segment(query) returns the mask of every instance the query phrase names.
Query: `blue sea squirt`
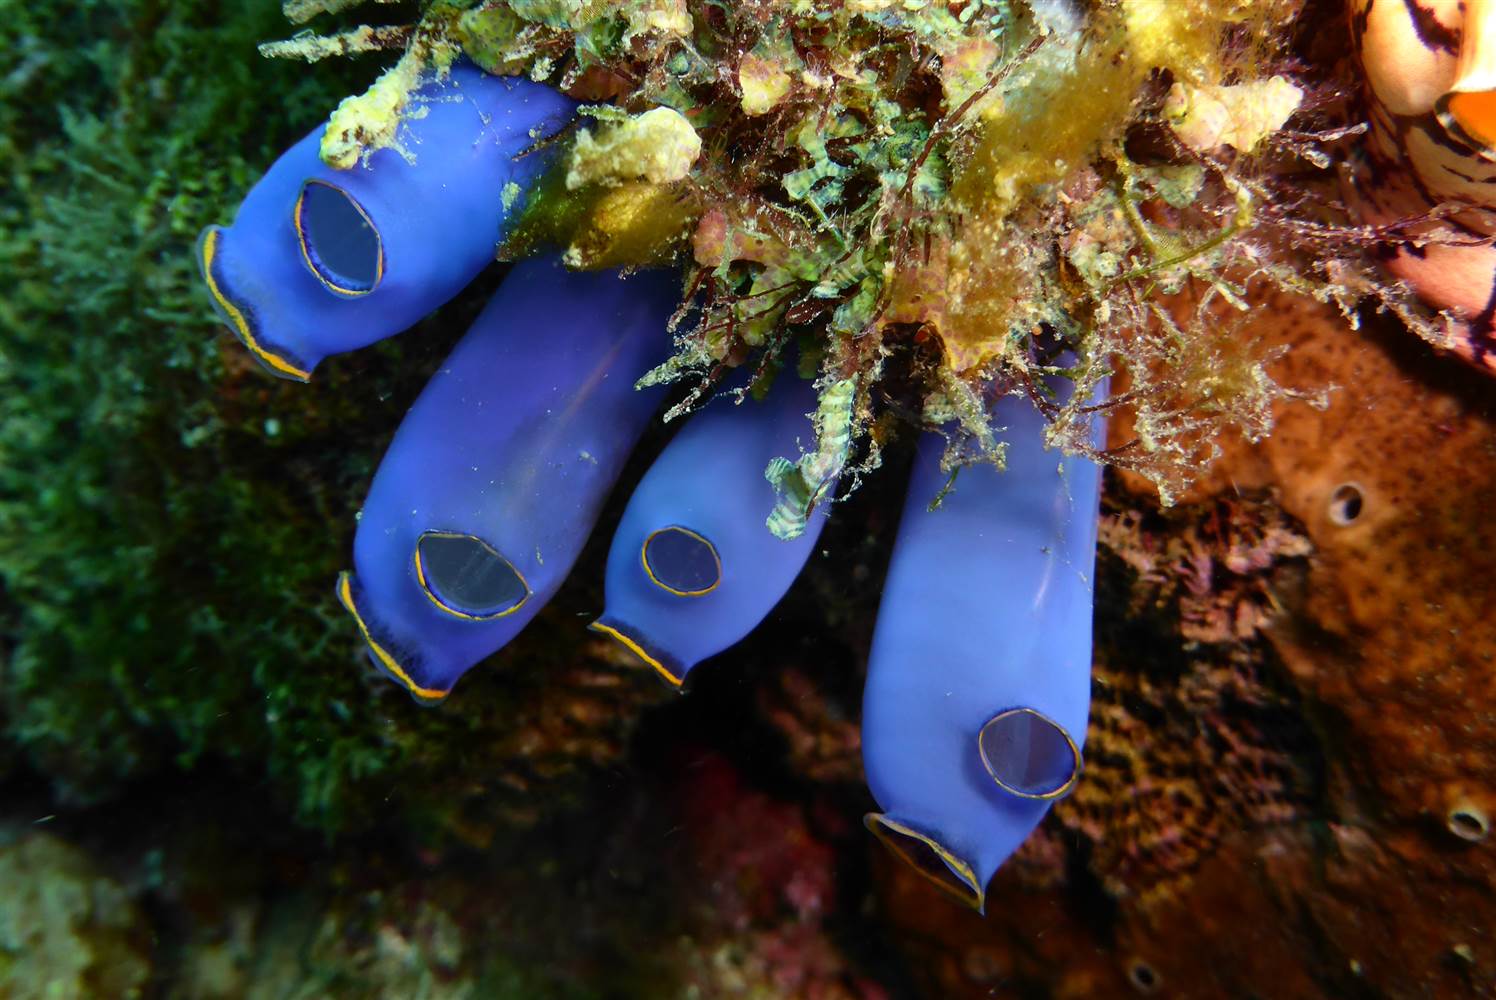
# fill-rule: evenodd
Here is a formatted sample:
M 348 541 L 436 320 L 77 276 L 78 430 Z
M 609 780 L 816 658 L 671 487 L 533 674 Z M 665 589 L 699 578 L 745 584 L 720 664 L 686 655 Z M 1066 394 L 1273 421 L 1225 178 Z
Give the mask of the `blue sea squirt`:
M 458 292 L 495 255 L 519 263 L 408 414 L 374 480 L 354 542 L 354 567 L 336 586 L 379 667 L 423 701 L 434 701 L 525 626 L 566 577 L 633 445 L 675 382 L 664 419 L 690 418 L 634 489 L 613 540 L 598 631 L 617 639 L 671 684 L 751 631 L 785 594 L 814 548 L 832 506 L 877 468 L 903 427 L 919 431 L 918 454 L 875 633 L 864 708 L 865 771 L 881 809 L 867 824 L 933 880 L 980 909 L 991 874 L 1079 778 L 1089 696 L 1091 588 L 1101 461 L 1150 476 L 1166 500 L 1210 459 L 1223 429 L 1261 436 L 1283 391 L 1220 310 L 1242 307 L 1253 276 L 1348 303 L 1356 293 L 1330 279 L 1333 253 L 1290 265 L 1272 256 L 1294 229 L 1270 177 L 1248 168 L 1298 108 L 1304 90 L 1274 70 L 1289 65 L 1283 29 L 1302 9 L 1294 0 L 1079 3 L 1043 0 L 935 5 L 634 3 L 547 5 L 433 2 L 417 23 L 311 35 L 265 46 L 266 54 L 307 58 L 395 47 L 400 61 L 276 163 L 250 193 L 232 226 L 205 232 L 199 259 L 216 308 L 253 354 L 277 375 L 306 380 L 320 359 L 394 334 Z M 1301 131 L 1272 148 L 1319 163 L 1321 135 Z M 288 4 L 297 21 L 359 4 Z M 1107 449 L 1102 428 L 1116 411 L 1121 441 Z M 1188 287 L 1193 307 L 1159 305 Z
M 678 297 L 673 281 L 656 272 L 621 280 L 611 272 L 567 272 L 554 259 L 540 258 L 520 263 L 410 409 L 376 474 L 354 540 L 355 571 L 338 580 L 338 597 L 354 616 L 379 665 L 423 701 L 445 698 L 460 675 L 511 640 L 563 582 L 629 453 L 660 403 L 660 392 L 634 389 L 632 374 L 667 350 L 665 322 Z
M 544 86 L 487 75 L 468 65 L 454 65 L 444 75 L 428 74 L 412 95 L 401 147 L 372 150 L 355 166 L 339 169 L 323 161 L 323 128 L 315 129 L 278 159 L 241 205 L 232 226 L 206 228 L 199 241 L 199 263 L 218 313 L 257 359 L 278 376 L 305 382 L 323 357 L 360 348 L 402 331 L 460 291 L 492 258 L 495 243 L 511 213 L 502 197 L 473 199 L 472 191 L 502 191 L 507 185 L 528 186 L 547 165 L 544 155 L 520 157 L 544 132 L 557 130 L 571 118 L 573 103 Z
M 651 665 L 669 683 L 678 687 L 695 664 L 733 645 L 759 623 L 786 592 L 815 547 L 825 516 L 824 507 L 814 511 L 795 537 L 776 540 L 764 520 L 775 504 L 775 490 L 764 474 L 767 465 L 812 432 L 807 413 L 815 408 L 815 391 L 792 373 L 782 373 L 763 402 L 718 399 L 690 418 L 636 488 L 614 537 L 607 568 L 607 609 L 592 627 L 618 639 Z
M 985 465 L 966 469 L 937 512 L 926 509 L 948 478 L 940 469 L 941 438 L 928 434 L 920 444 L 878 616 L 865 690 L 862 728 L 864 767 L 870 787 L 884 811 L 867 817 L 871 829 L 938 883 L 981 910 L 990 877 L 1036 826 L 1053 800 L 1068 792 L 1079 777 L 1090 693 L 1092 597 L 1101 469 L 1085 458 L 1058 458 L 1043 446 L 1044 418 L 1028 400 L 1009 397 L 993 407 L 1010 435 L 1004 472 Z

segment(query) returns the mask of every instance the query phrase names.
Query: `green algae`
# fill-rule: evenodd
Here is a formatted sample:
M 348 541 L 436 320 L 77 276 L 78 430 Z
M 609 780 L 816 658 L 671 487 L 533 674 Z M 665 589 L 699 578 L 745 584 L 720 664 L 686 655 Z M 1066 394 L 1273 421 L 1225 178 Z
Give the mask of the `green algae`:
M 269 163 L 345 95 L 367 83 L 371 69 L 336 60 L 297 74 L 267 72 L 253 47 L 281 26 L 274 6 L 140 0 L 37 5 L 0 0 L 0 43 L 18 56 L 0 94 L 0 154 L 7 192 L 0 209 L 0 540 L 0 773 L 40 775 L 68 806 L 110 800 L 137 782 L 210 764 L 253 786 L 269 785 L 290 820 L 333 833 L 382 823 L 414 826 L 433 838 L 483 839 L 499 823 L 521 821 L 567 799 L 559 792 L 537 806 L 524 789 L 574 774 L 623 745 L 619 734 L 558 725 L 520 746 L 527 720 L 547 714 L 546 669 L 603 670 L 575 654 L 575 640 L 537 622 L 536 673 L 479 698 L 483 710 L 415 712 L 369 669 L 331 590 L 350 548 L 354 512 L 395 422 L 493 282 L 403 339 L 367 351 L 353 370 L 333 365 L 312 391 L 265 378 L 221 328 L 203 294 L 192 251 L 198 230 L 225 217 Z M 492 755 L 494 766 L 476 781 L 458 762 L 476 751 Z M 634 696 L 626 685 L 609 689 L 621 706 Z
M 331 633 L 299 604 L 309 579 L 326 568 L 296 554 L 299 498 L 265 473 L 271 449 L 292 447 L 303 434 L 295 408 L 270 415 L 222 394 L 226 376 L 212 315 L 204 310 L 191 250 L 196 234 L 288 138 L 288 121 L 267 127 L 266 107 L 326 101 L 347 72 L 286 81 L 256 106 L 252 67 L 225 58 L 268 29 L 264 10 L 218 13 L 218 4 L 98 3 L 54 5 L 4 4 L 0 16 L 6 49 L 36 54 L 35 78 L 10 80 L 0 110 L 8 188 L 0 266 L 7 289 L 0 357 L 0 574 L 8 601 L 2 685 L 5 734 L 71 798 L 88 801 L 163 763 L 189 764 L 211 748 L 235 756 L 296 753 L 302 739 L 344 747 L 335 723 L 316 735 L 296 733 L 287 706 L 321 688 L 297 677 L 294 666 Z M 288 774 L 301 766 L 285 755 L 270 766 Z M 332 766 L 368 767 L 352 759 Z

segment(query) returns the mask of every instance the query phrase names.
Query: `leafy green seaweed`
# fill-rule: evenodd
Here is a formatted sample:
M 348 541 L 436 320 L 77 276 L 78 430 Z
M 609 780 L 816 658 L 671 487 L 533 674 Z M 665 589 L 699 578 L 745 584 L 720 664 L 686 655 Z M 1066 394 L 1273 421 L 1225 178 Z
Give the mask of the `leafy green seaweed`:
M 116 794 L 126 782 L 214 755 L 253 781 L 271 780 L 302 821 L 331 830 L 367 823 L 395 784 L 413 808 L 441 809 L 443 760 L 475 722 L 443 713 L 387 713 L 331 591 L 380 444 L 426 373 L 391 344 L 359 376 L 334 370 L 316 387 L 286 386 L 257 372 L 215 320 L 199 282 L 192 249 L 201 227 L 224 218 L 271 160 L 368 76 L 368 69 L 337 61 L 310 72 L 275 72 L 255 54 L 255 45 L 284 27 L 276 5 L 140 0 L 38 4 L 2 0 L 0 46 L 18 55 L 0 93 L 0 152 L 7 190 L 0 213 L 0 573 L 0 656 L 0 719 L 5 743 L 55 784 L 63 799 L 83 804 Z M 373 436 L 367 446 L 346 447 L 349 433 Z

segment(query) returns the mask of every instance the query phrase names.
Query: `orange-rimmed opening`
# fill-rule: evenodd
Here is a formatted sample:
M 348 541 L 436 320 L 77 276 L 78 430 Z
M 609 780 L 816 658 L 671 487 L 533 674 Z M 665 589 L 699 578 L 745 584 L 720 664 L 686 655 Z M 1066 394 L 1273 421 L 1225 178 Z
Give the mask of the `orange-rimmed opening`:
M 446 698 L 450 693 L 450 689 L 427 688 L 417 684 L 405 669 L 385 647 L 373 635 L 363 615 L 358 608 L 354 594 L 352 574 L 346 571 L 339 575 L 336 591 L 340 602 L 353 618 L 367 646 L 378 662 L 388 673 L 407 688 L 412 695 L 424 701 L 435 702 Z
M 454 531 L 435 530 L 424 532 L 418 540 L 413 555 L 413 568 L 422 591 L 439 610 L 458 618 L 471 621 L 488 621 L 512 614 L 525 604 L 531 593 L 526 580 L 516 567 L 492 546 L 476 536 Z
M 722 580 L 722 566 L 719 554 L 711 541 L 699 533 L 677 524 L 653 531 L 641 547 L 641 562 L 650 582 L 676 596 L 701 598 L 719 587 Z
M 590 624 L 588 628 L 613 639 L 655 671 L 660 678 L 673 687 L 679 689 L 683 683 L 682 673 L 671 667 L 663 656 L 647 648 L 645 644 L 626 632 L 616 623 L 612 623 L 603 618 Z
M 1000 712 L 985 724 L 978 735 L 979 750 L 984 767 L 997 785 L 1009 794 L 1030 799 L 1055 799 L 1067 794 L 1074 786 L 1083 767 L 1079 747 L 1063 727 L 1036 710 L 1021 707 Z
M 327 182 L 313 179 L 305 182 L 295 204 L 293 218 L 304 263 L 324 286 L 336 294 L 347 297 L 365 296 L 376 288 L 383 276 L 385 262 L 381 236 L 366 210 L 348 192 Z
M 863 818 L 866 828 L 904 862 L 949 895 L 981 912 L 985 903 L 985 887 L 979 885 L 972 867 L 931 837 L 879 813 L 869 813 Z
M 234 302 L 223 285 L 224 280 L 220 272 L 219 263 L 223 230 L 217 226 L 208 226 L 201 234 L 198 245 L 198 258 L 200 269 L 217 311 L 241 341 L 261 363 L 278 376 L 306 383 L 310 378 L 310 369 L 287 355 L 272 349 L 261 341 L 251 311 Z

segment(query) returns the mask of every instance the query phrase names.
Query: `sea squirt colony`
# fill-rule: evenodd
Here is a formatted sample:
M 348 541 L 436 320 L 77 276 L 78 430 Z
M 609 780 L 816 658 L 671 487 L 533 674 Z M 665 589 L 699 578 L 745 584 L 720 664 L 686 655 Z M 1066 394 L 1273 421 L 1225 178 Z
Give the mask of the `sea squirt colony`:
M 520 262 L 408 413 L 376 475 L 355 536 L 354 569 L 336 584 L 379 666 L 423 701 L 445 698 L 461 675 L 512 639 L 564 581 L 628 455 L 664 398 L 660 388 L 635 389 L 635 379 L 669 354 L 667 323 L 680 298 L 679 280 L 667 272 L 573 272 L 551 256 Z M 884 810 L 869 824 L 927 866 L 925 848 L 950 872 L 941 879 L 979 907 L 991 874 L 1078 776 L 1089 691 L 1090 597 L 1100 470 L 1086 458 L 1058 459 L 1042 445 L 1044 420 L 1027 400 L 998 404 L 1014 436 L 1005 473 L 989 466 L 967 472 L 937 514 L 923 509 L 946 483 L 939 435 L 924 442 L 880 617 L 867 690 L 866 757 L 869 779 Z M 396 333 L 474 275 L 491 256 L 492 243 L 410 241 L 418 210 L 480 232 L 503 222 L 462 215 L 463 188 L 440 164 L 490 172 L 481 185 L 499 188 L 539 161 L 518 160 L 505 141 L 553 123 L 559 101 L 543 87 L 506 81 L 460 65 L 425 87 L 432 113 L 408 126 L 423 157 L 413 166 L 392 149 L 377 152 L 344 183 L 313 156 L 316 132 L 280 159 L 246 201 L 232 226 L 205 232 L 200 249 L 203 272 L 221 314 L 272 372 L 305 380 L 320 358 Z M 698 662 L 742 639 L 782 597 L 813 549 L 826 508 L 816 507 L 792 538 L 776 538 L 765 522 L 777 499 L 765 469 L 814 433 L 815 392 L 792 371 L 785 371 L 761 400 L 717 399 L 692 416 L 636 489 L 616 533 L 607 571 L 607 609 L 593 627 L 614 636 L 677 686 Z M 432 253 L 458 272 L 439 283 L 397 280 L 402 268 L 430 266 Z
M 1211 302 L 1245 307 L 1233 267 L 1346 304 L 1368 283 L 1327 281 L 1273 262 L 1248 237 L 1256 226 L 1288 228 L 1266 186 L 1234 171 L 1296 111 L 1303 92 L 1286 80 L 1225 72 L 1222 52 L 1262 53 L 1294 3 L 1154 6 L 1127 0 L 1100 13 L 1064 2 L 967 4 L 957 12 L 897 15 L 888 6 L 774 8 L 794 29 L 789 50 L 763 35 L 738 61 L 726 108 L 690 105 L 692 16 L 683 4 L 542 12 L 501 4 L 438 4 L 411 30 L 356 35 L 374 49 L 392 38 L 406 49 L 398 65 L 277 161 L 247 197 L 232 225 L 204 232 L 198 258 L 216 309 L 239 338 L 275 375 L 305 381 L 323 358 L 396 334 L 458 292 L 502 249 L 522 260 L 410 410 L 374 480 L 354 541 L 354 568 L 336 586 L 378 666 L 422 701 L 442 700 L 464 673 L 512 640 L 566 578 L 631 450 L 664 400 L 661 384 L 696 370 L 700 383 L 667 417 L 691 414 L 632 494 L 608 555 L 606 610 L 591 627 L 618 640 L 672 685 L 755 628 L 784 594 L 811 553 L 836 491 L 872 469 L 890 432 L 872 402 L 888 356 L 912 348 L 925 397 L 912 422 L 923 427 L 871 651 L 862 726 L 866 778 L 881 808 L 867 825 L 933 881 L 980 909 L 990 876 L 1079 777 L 1088 703 L 1099 458 L 1168 478 L 1208 457 L 1220 425 L 1263 434 L 1277 389 L 1255 357 L 1204 332 Z M 701 175 L 736 155 L 720 143 L 725 127 L 817 103 L 811 46 L 797 32 L 815 18 L 857 37 L 907 34 L 936 54 L 944 111 L 932 116 L 873 98 L 793 140 L 810 167 L 777 175 L 790 206 L 704 201 Z M 589 32 L 611 17 L 635 35 L 661 45 L 682 84 L 648 84 L 686 109 L 584 106 L 556 91 L 593 91 L 604 45 Z M 1097 119 L 1038 165 L 991 151 L 994 135 L 1023 148 L 1047 87 L 1088 73 L 1120 73 L 1121 103 L 1080 109 Z M 1141 104 L 1173 129 L 1174 164 L 1124 154 L 1121 140 Z M 1176 322 L 1146 298 L 1192 281 L 1208 289 L 1196 317 Z M 1374 0 L 1352 6 L 1363 61 L 1376 58 L 1385 20 Z M 1104 452 L 1106 413 L 1130 404 L 1135 440 Z M 884 86 L 882 63 L 839 66 L 850 88 Z M 973 287 L 1011 288 L 1014 303 L 995 310 Z M 617 265 L 679 263 L 688 266 L 620 274 Z M 911 92 L 924 65 L 890 74 Z M 1127 374 L 1131 387 L 1107 398 L 1112 370 Z M 319 55 L 316 37 L 278 54 Z M 1466 305 L 1420 287 L 1436 307 Z M 918 358 L 932 332 L 939 362 Z M 287 4 L 299 20 L 322 6 Z M 576 46 L 563 72 L 551 56 Z M 1006 244 L 1021 222 L 1031 242 Z M 862 227 L 862 247 L 837 222 Z

